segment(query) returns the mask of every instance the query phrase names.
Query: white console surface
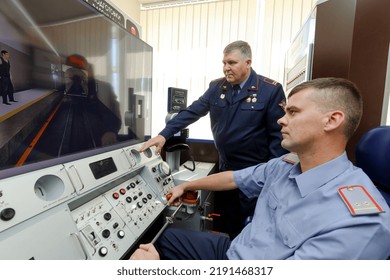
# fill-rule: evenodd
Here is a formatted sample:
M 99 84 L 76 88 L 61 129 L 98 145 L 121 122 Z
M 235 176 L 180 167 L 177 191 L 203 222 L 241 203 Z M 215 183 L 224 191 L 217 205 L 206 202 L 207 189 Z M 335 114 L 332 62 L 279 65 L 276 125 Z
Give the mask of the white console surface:
M 162 158 L 155 154 L 155 148 L 149 148 L 144 153 L 137 152 L 143 143 L 110 151 L 66 163 L 0 180 L 0 259 L 120 259 L 130 250 L 164 210 L 166 206 L 166 195 L 170 188 L 174 187 L 174 180 Z
M 193 165 L 191 161 L 189 161 L 180 166 L 180 169 L 172 174 L 174 181 L 175 185 L 179 185 L 179 184 L 187 181 L 191 181 L 205 177 L 212 173 L 215 167 L 215 163 L 199 162 L 195 161 L 195 170 L 193 171 L 189 170 L 183 166 L 185 165 L 191 168 L 192 168 Z

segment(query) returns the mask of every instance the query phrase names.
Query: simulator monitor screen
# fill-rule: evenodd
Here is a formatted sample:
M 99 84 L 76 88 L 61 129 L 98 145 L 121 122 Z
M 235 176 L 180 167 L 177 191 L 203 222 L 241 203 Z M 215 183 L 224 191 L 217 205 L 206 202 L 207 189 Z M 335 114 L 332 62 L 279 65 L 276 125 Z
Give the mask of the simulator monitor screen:
M 1 94 L 0 113 L 0 178 L 29 169 L 35 169 L 80 158 L 92 154 L 144 141 L 150 134 L 150 127 L 152 67 L 152 48 L 136 36 L 94 9 L 88 0 L 63 0 L 59 1 L 45 0 L 2 0 L 0 7 L 0 90 Z

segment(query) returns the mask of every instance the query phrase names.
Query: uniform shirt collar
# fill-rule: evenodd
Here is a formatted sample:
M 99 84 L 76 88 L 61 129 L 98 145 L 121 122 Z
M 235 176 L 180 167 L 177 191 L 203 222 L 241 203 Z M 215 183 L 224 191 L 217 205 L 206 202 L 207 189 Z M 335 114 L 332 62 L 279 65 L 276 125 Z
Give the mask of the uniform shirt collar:
M 241 89 L 243 89 L 250 76 L 250 75 L 246 78 L 248 79 L 246 79 L 241 83 L 239 84 Z
M 240 88 L 241 91 L 244 87 L 246 83 L 252 75 L 251 76 L 252 72 L 252 68 L 251 71 L 250 75 L 248 75 L 248 76 L 243 82 L 239 84 Z M 233 88 L 233 85 L 232 86 Z
M 315 190 L 319 188 L 345 171 L 351 164 L 348 158 L 345 150 L 340 156 L 332 160 L 314 168 L 302 173 L 300 169 L 300 165 L 296 164 L 290 172 L 289 178 L 295 179 L 297 185 L 301 195 L 303 197 Z

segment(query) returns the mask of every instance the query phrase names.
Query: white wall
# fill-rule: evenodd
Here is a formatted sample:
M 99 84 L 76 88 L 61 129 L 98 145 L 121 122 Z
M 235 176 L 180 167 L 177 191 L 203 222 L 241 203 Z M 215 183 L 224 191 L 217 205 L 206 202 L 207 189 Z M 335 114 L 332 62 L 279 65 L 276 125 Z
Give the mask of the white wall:
M 311 0 L 221 0 L 216 2 L 205 3 L 155 9 L 151 10 L 141 10 L 140 21 L 142 28 L 142 39 L 153 47 L 153 95 L 152 136 L 156 135 L 165 125 L 165 121 L 167 98 L 167 88 L 171 86 L 184 88 L 189 90 L 189 104 L 203 94 L 211 80 L 222 77 L 222 49 L 229 43 L 236 40 L 245 40 L 252 46 L 253 58 L 253 67 L 255 71 L 283 83 L 284 52 L 310 13 L 316 1 Z M 208 117 L 206 117 L 190 126 L 190 138 L 203 139 L 212 139 Z

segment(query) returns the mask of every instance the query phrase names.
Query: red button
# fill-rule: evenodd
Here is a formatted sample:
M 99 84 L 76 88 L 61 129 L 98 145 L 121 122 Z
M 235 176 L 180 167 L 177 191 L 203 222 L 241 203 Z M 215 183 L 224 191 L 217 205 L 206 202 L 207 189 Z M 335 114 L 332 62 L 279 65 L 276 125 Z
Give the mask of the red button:
M 120 192 L 123 196 L 126 192 L 127 191 L 123 188 L 122 189 L 121 187 Z
M 116 193 L 112 193 L 114 194 L 112 195 L 114 199 L 118 199 L 119 198 L 119 194 L 115 192 Z

